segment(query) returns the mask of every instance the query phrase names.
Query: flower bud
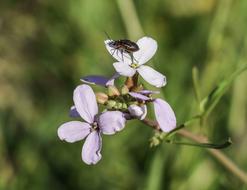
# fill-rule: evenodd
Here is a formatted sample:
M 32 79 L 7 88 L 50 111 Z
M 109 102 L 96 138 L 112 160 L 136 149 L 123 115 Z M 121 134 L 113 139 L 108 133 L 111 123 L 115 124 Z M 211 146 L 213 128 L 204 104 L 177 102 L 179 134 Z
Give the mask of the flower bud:
M 141 91 L 142 89 L 143 91 L 143 85 L 141 83 L 140 85 L 132 88 L 132 91 L 137 92 Z
M 112 100 L 108 100 L 110 101 L 107 101 L 107 106 L 106 104 L 107 108 L 107 109 L 111 109 L 116 105 L 116 101 Z
M 141 105 L 143 106 L 133 105 L 135 104 L 131 105 L 128 107 L 128 110 L 131 116 L 132 115 L 134 117 L 139 119 L 142 120 L 146 117 L 147 112 L 147 108 L 146 105 Z
M 121 89 L 121 94 L 124 95 L 125 95 L 129 93 L 129 90 L 127 86 L 125 84 Z
M 128 107 L 126 103 L 123 103 L 122 108 L 123 109 L 127 109 Z
M 122 109 L 122 106 L 123 104 L 119 102 L 118 101 L 114 107 L 114 108 L 118 109 Z
M 98 93 L 96 93 L 96 98 L 98 103 L 101 104 L 105 104 L 107 102 L 108 98 L 107 94 L 100 92 Z
M 111 96 L 119 96 L 120 94 L 119 90 L 114 86 L 110 85 L 109 87 L 108 85 L 108 95 Z

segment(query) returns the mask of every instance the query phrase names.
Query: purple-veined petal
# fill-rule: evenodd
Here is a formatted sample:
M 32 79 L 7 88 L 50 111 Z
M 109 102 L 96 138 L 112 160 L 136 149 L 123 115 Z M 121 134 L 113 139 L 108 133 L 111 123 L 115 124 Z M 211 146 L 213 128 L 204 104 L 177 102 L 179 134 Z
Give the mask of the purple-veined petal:
M 150 98 L 146 96 L 136 92 L 129 92 L 129 96 L 130 95 L 135 98 L 141 100 L 145 101 L 150 100 Z
M 97 85 L 106 86 L 107 82 L 111 79 L 103 76 L 90 75 L 88 76 L 82 77 L 80 80 L 84 83 L 89 84 L 93 84 Z
M 128 77 L 132 77 L 135 73 L 137 71 L 129 66 L 129 65 L 122 62 L 115 62 L 113 65 L 115 69 L 120 75 Z
M 95 115 L 98 113 L 98 108 L 95 95 L 91 87 L 87 85 L 83 84 L 85 85 L 79 85 L 74 91 L 73 99 L 77 111 L 83 119 L 89 123 L 93 123 Z
M 152 58 L 155 53 L 157 49 L 157 42 L 153 39 L 149 37 L 143 37 L 137 41 L 137 45 L 139 46 L 140 50 L 136 52 L 133 53 L 134 57 L 138 62 L 139 65 L 141 65 L 147 62 Z
M 82 150 L 82 159 L 85 163 L 89 165 L 94 164 L 95 164 L 100 160 L 102 156 L 100 152 L 101 151 L 102 143 L 102 139 L 100 133 L 97 131 L 92 131 L 88 136 L 85 141 Z
M 146 90 L 142 90 L 137 93 L 139 93 L 145 95 L 155 94 L 159 94 L 161 92 L 157 91 Z
M 131 64 L 131 58 L 129 54 L 127 53 L 123 53 L 123 56 L 122 53 L 121 54 L 120 50 L 115 49 L 109 46 L 109 43 L 113 41 L 111 40 L 107 39 L 109 40 L 105 40 L 104 42 L 106 47 L 108 51 L 117 61 L 126 63 L 127 64 Z
M 146 105 L 139 106 L 135 105 L 130 105 L 128 108 L 129 113 L 130 111 L 131 116 L 135 117 L 141 120 L 143 120 L 146 116 L 147 112 L 147 108 Z
M 71 143 L 84 139 L 90 132 L 91 127 L 88 123 L 77 121 L 71 121 L 63 124 L 59 127 L 57 132 L 60 139 L 65 141 Z
M 138 72 L 143 78 L 145 80 L 150 84 L 153 85 L 158 88 L 162 87 L 166 85 L 166 77 L 160 73 L 156 71 L 152 68 L 151 67 L 142 65 L 138 68 L 137 69 Z
M 153 101 L 154 106 L 154 110 L 156 119 L 162 131 L 167 132 L 171 131 L 172 130 L 176 127 L 176 118 L 174 112 L 170 106 L 167 102 L 161 99 L 155 99 L 154 103 Z
M 70 109 L 69 117 L 70 115 L 70 117 L 75 118 L 80 117 L 80 115 L 77 111 L 75 107 L 76 106 L 72 106 Z
M 119 131 L 123 129 L 125 125 L 126 120 L 123 113 L 119 111 L 106 111 L 99 116 L 98 121 L 99 128 L 100 128 L 103 134 L 110 135 L 114 134 Z

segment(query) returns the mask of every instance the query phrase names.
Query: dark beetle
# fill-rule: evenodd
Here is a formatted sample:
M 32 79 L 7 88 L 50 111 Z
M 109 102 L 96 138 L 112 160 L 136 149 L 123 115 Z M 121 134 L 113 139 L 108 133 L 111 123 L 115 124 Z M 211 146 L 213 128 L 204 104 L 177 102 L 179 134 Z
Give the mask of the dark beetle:
M 122 56 L 122 61 L 123 59 L 123 53 L 126 53 L 130 55 L 133 62 L 133 52 L 135 52 L 139 50 L 139 46 L 136 43 L 126 39 L 121 39 L 123 40 L 111 40 L 108 44 L 112 49 L 113 47 L 112 54 L 112 55 L 116 52 L 118 56 L 118 50 Z

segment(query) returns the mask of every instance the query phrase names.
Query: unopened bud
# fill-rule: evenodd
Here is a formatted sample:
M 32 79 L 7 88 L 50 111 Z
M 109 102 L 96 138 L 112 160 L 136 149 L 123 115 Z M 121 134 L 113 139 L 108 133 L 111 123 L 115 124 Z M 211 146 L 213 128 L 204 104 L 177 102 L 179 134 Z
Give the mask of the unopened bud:
M 127 109 L 128 107 L 126 103 L 123 103 L 122 108 L 123 109 Z
M 116 105 L 116 101 L 112 100 L 108 100 L 110 101 L 107 101 L 107 109 L 111 109 Z
M 143 85 L 141 83 L 140 85 L 132 88 L 132 91 L 137 92 L 141 91 L 142 89 L 143 91 Z
M 112 86 L 108 86 L 108 95 L 111 96 L 119 96 L 120 94 L 119 90 L 114 86 L 110 85 Z
M 121 94 L 124 95 L 125 95 L 129 93 L 129 90 L 127 86 L 125 84 L 121 89 Z
M 98 93 L 96 93 L 96 98 L 98 103 L 101 104 L 105 104 L 107 102 L 108 98 L 107 94 L 100 92 Z
M 114 108 L 118 109 L 122 109 L 122 106 L 123 104 L 119 102 L 118 101 L 114 107 Z

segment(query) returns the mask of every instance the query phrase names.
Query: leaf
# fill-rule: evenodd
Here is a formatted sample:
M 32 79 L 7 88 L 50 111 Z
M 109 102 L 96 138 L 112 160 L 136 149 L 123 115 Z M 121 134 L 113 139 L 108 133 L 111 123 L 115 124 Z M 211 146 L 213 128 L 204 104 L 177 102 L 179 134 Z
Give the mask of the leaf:
M 221 98 L 225 93 L 228 89 L 232 83 L 236 78 L 237 77 L 243 72 L 247 69 L 247 65 L 246 64 L 237 70 L 228 78 L 219 83 L 209 94 L 207 97 L 206 97 L 201 101 L 200 106 L 201 110 L 203 111 L 201 115 L 203 116 L 207 116 L 214 108 L 217 104 Z
M 175 141 L 167 139 L 164 141 L 171 144 L 184 145 L 197 147 L 204 148 L 218 149 L 222 149 L 226 148 L 232 144 L 232 142 L 230 138 L 229 139 L 221 144 L 207 143 L 193 143 L 185 142 Z

